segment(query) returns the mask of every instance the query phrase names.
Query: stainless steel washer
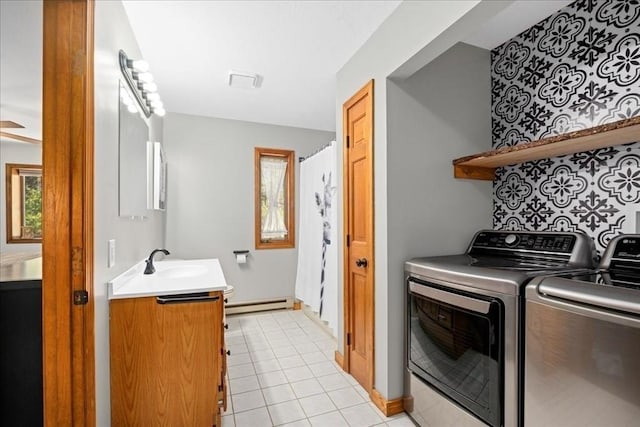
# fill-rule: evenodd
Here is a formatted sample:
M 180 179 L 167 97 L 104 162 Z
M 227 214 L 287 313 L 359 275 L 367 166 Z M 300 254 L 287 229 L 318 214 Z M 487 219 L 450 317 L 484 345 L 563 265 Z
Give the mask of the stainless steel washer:
M 574 274 L 534 279 L 526 288 L 525 374 L 524 379 L 525 388 L 524 417 L 526 427 L 552 427 L 605 426 L 609 427 L 638 426 L 640 422 L 640 235 L 621 235 L 610 242 L 597 272 L 586 274 Z
M 413 259 L 404 263 L 408 296 L 407 319 L 407 369 L 405 384 L 406 408 L 412 418 L 422 426 L 447 427 L 471 426 L 514 427 L 520 425 L 521 377 L 521 332 L 520 315 L 523 302 L 523 287 L 535 276 L 593 269 L 594 247 L 591 239 L 581 233 L 506 232 L 485 230 L 476 233 L 465 254 Z

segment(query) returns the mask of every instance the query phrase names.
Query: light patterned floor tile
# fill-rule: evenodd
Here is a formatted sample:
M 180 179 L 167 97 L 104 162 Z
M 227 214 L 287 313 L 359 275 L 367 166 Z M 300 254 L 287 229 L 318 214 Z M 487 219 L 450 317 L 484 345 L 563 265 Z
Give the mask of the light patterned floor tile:
M 244 377 L 230 379 L 229 386 L 232 394 L 238 394 L 243 393 L 249 391 L 256 390 L 260 388 L 256 374 Z
M 245 411 L 265 406 L 265 402 L 261 390 L 256 390 L 238 394 L 232 395 L 233 406 L 235 414 Z
M 305 363 L 310 364 L 311 364 L 328 361 L 324 353 L 318 351 L 318 352 L 309 353 L 303 354 L 301 356 Z
M 366 427 L 381 423 L 383 420 L 371 407 L 369 403 L 362 403 L 362 404 L 345 408 L 340 410 L 343 416 L 347 421 L 351 427 Z
M 269 359 L 271 360 L 259 361 L 254 362 L 254 367 L 257 374 L 281 370 L 281 367 L 277 359 Z
M 268 411 L 266 407 L 263 407 L 256 409 L 235 414 L 235 427 L 263 427 L 272 426 L 271 418 Z
M 333 374 L 338 374 L 339 372 L 335 367 L 332 362 L 328 361 L 318 363 L 309 365 L 310 370 L 313 372 L 314 376 L 318 377 L 325 376 Z
M 282 384 L 289 383 L 283 371 L 272 371 L 274 372 L 269 372 L 258 374 L 258 379 L 262 388 L 265 388 L 275 386 Z
M 291 383 L 313 378 L 315 376 L 310 369 L 306 366 L 301 366 L 283 370 L 289 382 Z
M 267 405 L 270 405 L 296 399 L 296 396 L 290 384 L 283 384 L 276 386 L 262 389 L 263 395 Z
M 387 421 L 386 424 L 391 427 L 415 427 L 415 425 L 409 417 L 404 413 L 403 412 L 402 416 Z
M 267 407 L 274 425 L 278 425 L 299 420 L 306 418 L 305 413 L 297 400 L 293 400 L 268 406 Z
M 254 362 L 261 361 L 271 360 L 276 358 L 276 356 L 272 350 L 270 349 L 262 349 L 260 350 L 252 351 L 249 353 L 251 358 Z
M 255 371 L 253 363 L 248 363 L 244 364 L 232 366 L 228 366 L 227 369 L 228 377 L 231 379 L 238 378 L 246 376 L 255 375 Z
M 335 427 L 351 425 L 355 427 L 393 425 L 399 427 L 412 426 L 411 420 L 404 413 L 391 417 L 385 417 L 371 402 L 368 394 L 351 376 L 344 372 L 334 361 L 336 344 L 334 339 L 322 328 L 300 311 L 279 311 L 266 313 L 238 315 L 227 321 L 236 328 L 226 332 L 225 339 L 233 354 L 228 357 L 228 407 L 223 416 L 223 427 L 260 427 L 279 426 L 302 427 L 308 426 Z
M 235 422 L 233 414 L 229 414 L 229 415 L 222 416 L 222 427 L 235 427 Z
M 303 354 L 308 353 L 312 353 L 320 351 L 320 350 L 314 343 L 310 342 L 298 342 L 294 344 L 294 346 L 298 353 Z
M 325 376 L 317 377 L 317 379 L 320 383 L 325 391 L 331 391 L 343 388 L 352 387 L 341 374 L 338 373 L 334 374 Z
M 252 361 L 249 355 L 249 353 L 241 353 L 239 354 L 233 353 L 227 357 L 227 366 L 234 366 L 244 364 L 252 363 Z
M 293 368 L 296 367 L 305 366 L 306 364 L 302 357 L 298 355 L 292 355 L 294 356 L 289 356 L 281 358 L 278 358 L 278 361 L 283 369 Z
M 291 385 L 297 397 L 301 398 L 322 393 L 324 393 L 323 389 L 319 382 L 314 378 L 311 379 L 293 383 Z
M 329 412 L 334 411 L 337 409 L 327 394 L 320 394 L 306 397 L 298 400 L 307 416 L 310 417 Z
M 230 343 L 226 346 L 229 351 L 233 354 L 237 354 L 246 353 L 249 351 L 246 343 L 242 342 L 238 342 L 240 343 Z
M 366 402 L 364 398 L 356 391 L 351 387 L 341 389 L 328 392 L 328 394 L 336 406 L 340 409 Z
M 225 333 L 225 342 L 227 345 L 232 344 L 245 343 L 245 339 L 244 335 L 240 334 L 240 333 L 232 335 L 233 334 Z
M 339 411 L 335 411 L 323 414 L 313 417 L 309 418 L 312 427 L 348 427 L 348 423 L 344 418 Z
M 283 424 L 282 427 L 309 427 L 311 426 L 310 422 L 306 419 L 302 419 L 291 423 Z
M 369 399 L 369 394 L 360 384 L 356 384 L 352 387 L 354 387 L 358 393 L 366 399 Z
M 298 354 L 296 350 L 297 349 L 291 345 L 286 346 L 273 348 L 273 353 L 279 358 L 281 358 L 296 355 Z

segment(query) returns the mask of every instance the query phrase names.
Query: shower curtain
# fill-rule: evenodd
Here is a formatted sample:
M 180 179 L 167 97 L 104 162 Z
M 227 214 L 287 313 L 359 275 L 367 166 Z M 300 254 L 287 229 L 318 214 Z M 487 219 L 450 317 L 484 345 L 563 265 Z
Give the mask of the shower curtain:
M 300 163 L 300 200 L 298 244 L 298 262 L 295 289 L 295 296 L 320 316 L 333 331 L 337 331 L 338 309 L 337 305 L 338 295 L 337 247 L 340 243 L 337 235 L 336 208 L 335 141 L 329 145 Z

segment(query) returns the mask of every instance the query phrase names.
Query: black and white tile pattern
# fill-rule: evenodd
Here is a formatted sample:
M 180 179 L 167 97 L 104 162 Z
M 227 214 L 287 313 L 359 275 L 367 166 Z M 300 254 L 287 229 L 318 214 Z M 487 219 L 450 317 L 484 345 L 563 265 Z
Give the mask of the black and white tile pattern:
M 578 0 L 492 51 L 492 136 L 494 149 L 583 129 L 640 115 L 640 0 Z M 564 231 L 584 231 L 595 239 L 598 249 L 602 251 L 610 239 L 620 232 L 632 232 L 635 226 L 626 220 L 632 213 L 640 209 L 640 142 L 527 163 L 498 169 L 494 186 L 494 205 L 493 216 L 495 228 Z

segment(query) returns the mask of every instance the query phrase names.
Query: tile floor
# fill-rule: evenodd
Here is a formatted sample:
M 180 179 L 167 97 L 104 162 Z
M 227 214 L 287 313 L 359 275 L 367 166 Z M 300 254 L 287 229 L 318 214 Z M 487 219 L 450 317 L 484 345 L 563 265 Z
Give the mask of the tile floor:
M 228 367 L 228 407 L 223 416 L 223 427 L 313 426 L 332 427 L 346 426 L 357 427 L 373 426 L 414 427 L 413 423 L 405 413 L 387 417 L 374 406 L 365 390 L 348 374 L 343 371 L 334 361 L 335 341 L 329 334 L 301 311 L 281 311 L 227 316 L 229 328 L 225 334 L 227 347 L 232 353 L 227 359 Z

